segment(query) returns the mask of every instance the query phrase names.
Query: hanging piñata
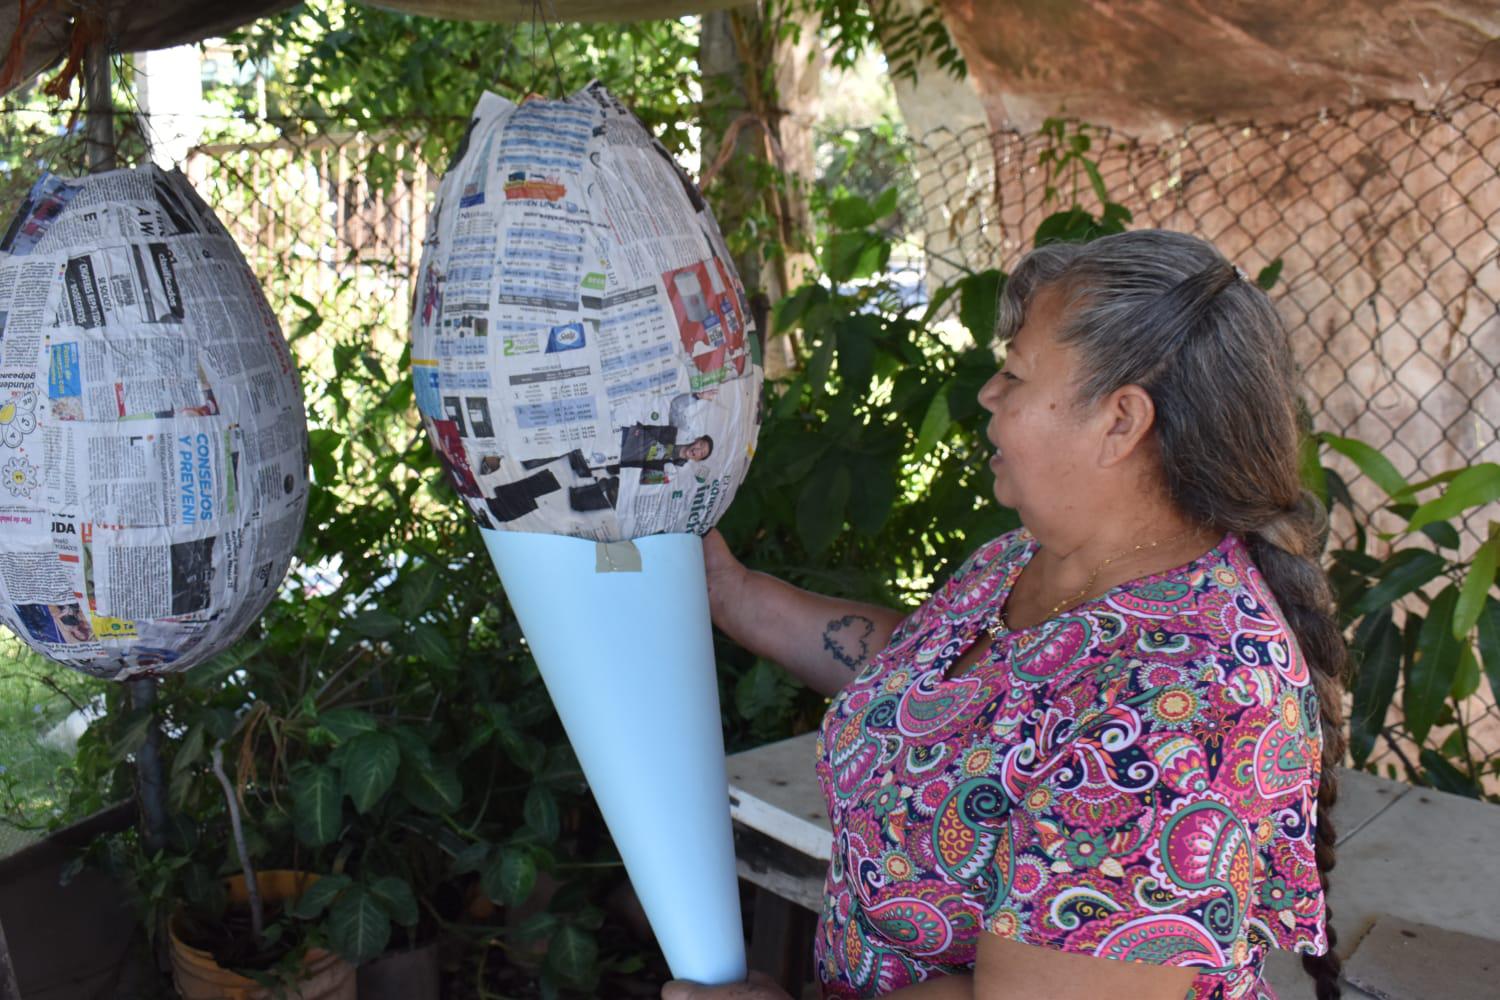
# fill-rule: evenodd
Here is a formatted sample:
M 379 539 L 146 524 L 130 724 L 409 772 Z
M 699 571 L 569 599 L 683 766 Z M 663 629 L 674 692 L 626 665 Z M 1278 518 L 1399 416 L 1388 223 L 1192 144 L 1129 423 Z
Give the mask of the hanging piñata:
M 693 184 L 638 119 L 597 82 L 564 101 L 531 100 L 518 106 L 487 92 L 479 102 L 466 139 L 439 188 L 424 247 L 413 321 L 413 367 L 419 411 L 449 477 L 482 527 L 613 541 L 671 532 L 705 533 L 716 522 L 742 482 L 754 449 L 762 375 L 751 351 L 754 330 L 744 292 L 712 215 Z
M 71 179 L 41 176 L 0 241 L 0 619 L 37 652 L 91 675 L 119 679 L 185 669 L 226 649 L 265 608 L 286 574 L 307 505 L 305 413 L 296 367 L 258 283 L 232 238 L 180 173 L 147 166 Z

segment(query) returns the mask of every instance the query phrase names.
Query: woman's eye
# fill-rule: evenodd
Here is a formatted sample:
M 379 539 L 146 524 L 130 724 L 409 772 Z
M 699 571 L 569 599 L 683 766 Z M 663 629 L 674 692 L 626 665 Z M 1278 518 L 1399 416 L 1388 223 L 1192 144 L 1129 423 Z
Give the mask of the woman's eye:
M 1014 382 L 1020 380 L 1011 372 L 1002 368 L 1000 372 L 1001 377 L 1006 380 Z

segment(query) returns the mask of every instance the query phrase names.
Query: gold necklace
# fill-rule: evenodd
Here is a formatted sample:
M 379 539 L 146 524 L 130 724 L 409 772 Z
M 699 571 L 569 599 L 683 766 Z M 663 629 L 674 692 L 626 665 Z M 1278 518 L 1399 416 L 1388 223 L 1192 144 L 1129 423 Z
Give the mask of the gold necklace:
M 1104 560 L 1094 569 L 1083 588 L 1054 605 L 1047 613 L 1042 621 L 1050 620 L 1065 608 L 1077 603 L 1089 593 L 1102 570 L 1115 562 L 1133 555 L 1144 550 L 1152 550 L 1164 544 L 1182 539 L 1196 532 L 1199 528 L 1194 526 L 1177 535 L 1150 543 L 1140 543 L 1132 548 Z M 992 638 L 998 638 L 1000 629 L 1011 631 L 1005 620 L 1003 608 L 997 606 L 995 613 L 985 628 Z

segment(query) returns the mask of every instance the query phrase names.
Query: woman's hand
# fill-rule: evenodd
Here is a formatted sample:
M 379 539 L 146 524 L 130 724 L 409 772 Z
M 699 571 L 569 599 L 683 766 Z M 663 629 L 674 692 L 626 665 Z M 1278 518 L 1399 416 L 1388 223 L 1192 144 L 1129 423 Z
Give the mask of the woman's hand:
M 708 986 L 674 979 L 663 986 L 660 1000 L 794 1000 L 791 996 L 776 984 L 775 980 L 763 973 L 751 971 L 747 982 L 718 986 Z
M 739 606 L 745 582 L 750 574 L 748 569 L 733 555 L 722 535 L 716 528 L 703 537 L 703 547 L 706 577 L 709 594 L 711 617 L 722 628 L 729 612 Z

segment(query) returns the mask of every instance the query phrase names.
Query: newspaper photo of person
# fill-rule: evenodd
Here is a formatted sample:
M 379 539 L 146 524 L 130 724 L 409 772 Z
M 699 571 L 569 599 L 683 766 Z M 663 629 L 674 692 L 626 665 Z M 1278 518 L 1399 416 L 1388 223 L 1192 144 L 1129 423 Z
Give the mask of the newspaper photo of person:
M 207 609 L 212 601 L 211 586 L 214 574 L 213 563 L 216 537 L 211 537 L 176 543 L 170 547 L 171 580 L 171 606 L 173 615 L 187 615 Z
M 53 618 L 62 642 L 66 644 L 73 644 L 93 641 L 95 637 L 87 615 L 78 603 L 61 605 L 55 604 L 46 605 Z
M 60 216 L 79 191 L 80 185 L 66 183 L 62 178 L 46 174 L 37 181 L 0 241 L 0 252 L 20 257 L 30 254 L 45 236 L 53 221 Z
M 494 429 L 491 419 L 488 399 L 481 397 L 465 397 L 465 406 L 472 435 L 477 438 L 494 438 Z
M 443 411 L 447 421 L 453 425 L 458 436 L 462 438 L 468 436 L 465 420 L 463 403 L 460 396 L 444 396 L 442 399 Z

